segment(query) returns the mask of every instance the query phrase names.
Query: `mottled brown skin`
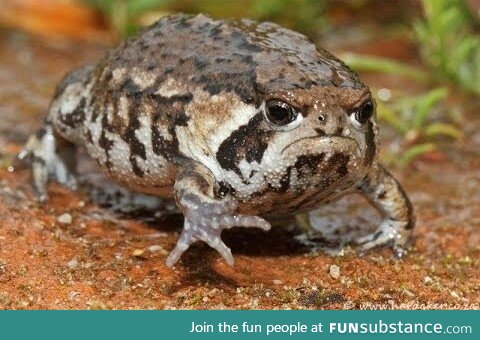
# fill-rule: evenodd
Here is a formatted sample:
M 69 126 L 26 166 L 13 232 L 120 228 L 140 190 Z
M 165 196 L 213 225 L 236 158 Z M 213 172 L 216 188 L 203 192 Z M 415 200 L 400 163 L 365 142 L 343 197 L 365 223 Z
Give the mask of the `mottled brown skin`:
M 361 193 L 384 215 L 384 221 L 375 233 L 359 240 L 362 250 L 390 244 L 400 257 L 409 241 L 413 224 L 413 212 L 410 202 L 398 182 L 376 162 L 378 135 L 373 102 L 369 90 L 349 68 L 328 52 L 316 46 L 305 36 L 271 23 L 257 23 L 249 20 L 219 21 L 203 16 L 172 15 L 164 18 L 109 52 L 96 65 L 87 65 L 67 75 L 57 88 L 44 128 L 29 140 L 24 155 L 31 154 L 34 184 L 42 199 L 46 199 L 46 184 L 50 178 L 75 188 L 73 157 L 71 153 L 75 145 L 82 145 L 111 179 L 133 190 L 165 197 L 174 197 L 185 218 L 184 229 L 166 264 L 173 265 L 192 242 L 201 240 L 218 250 L 228 263 L 233 264 L 233 256 L 221 239 L 221 230 L 235 226 L 257 227 L 267 230 L 271 225 L 258 215 L 299 212 L 334 201 L 346 194 Z

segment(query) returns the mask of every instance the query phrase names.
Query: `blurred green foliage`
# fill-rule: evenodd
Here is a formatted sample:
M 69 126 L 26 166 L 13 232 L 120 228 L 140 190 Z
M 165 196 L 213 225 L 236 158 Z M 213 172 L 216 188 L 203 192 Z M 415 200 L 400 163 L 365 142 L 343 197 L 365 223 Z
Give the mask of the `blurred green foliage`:
M 342 60 L 353 69 L 368 72 L 376 72 L 388 74 L 398 75 L 409 78 L 415 81 L 424 82 L 430 81 L 430 75 L 422 69 L 391 59 L 373 56 L 346 53 L 341 56 Z
M 134 33 L 138 28 L 136 20 L 139 16 L 146 12 L 159 8 L 160 6 L 164 6 L 173 1 L 171 0 L 82 0 L 88 5 L 101 11 L 106 19 L 110 27 L 120 36 L 125 36 Z
M 462 89 L 480 94 L 480 36 L 474 30 L 474 21 L 463 0 L 422 0 L 425 14 L 424 20 L 418 21 L 414 27 L 423 59 L 431 68 L 432 76 L 440 80 L 449 80 L 459 85 Z
M 270 20 L 313 36 L 315 36 L 326 27 L 326 18 L 324 14 L 327 0 L 250 0 L 234 1 L 228 0 L 222 1 L 212 0 L 111 0 L 82 0 L 88 5 L 100 10 L 104 15 L 110 26 L 120 37 L 132 34 L 142 25 L 142 16 L 147 15 L 152 11 L 159 11 L 162 15 L 170 12 L 203 13 L 218 17 L 249 17 L 261 21 Z
M 394 128 L 402 137 L 402 147 L 399 153 L 387 155 L 385 160 L 390 163 L 403 166 L 408 164 L 417 157 L 425 153 L 436 149 L 436 137 L 441 136 L 445 136 L 454 139 L 460 139 L 463 135 L 460 129 L 450 123 L 440 122 L 433 117 L 432 113 L 445 109 L 444 101 L 448 98 L 449 93 L 446 87 L 439 87 L 418 96 L 410 96 L 396 99 L 390 103 L 385 103 L 381 100 L 377 100 L 377 113 L 379 118 Z
M 257 0 L 251 2 L 252 4 L 249 10 L 250 16 L 258 20 L 269 20 L 303 32 L 304 33 L 311 36 L 317 36 L 319 31 L 325 29 L 326 25 L 326 19 L 325 12 L 327 5 L 325 0 Z

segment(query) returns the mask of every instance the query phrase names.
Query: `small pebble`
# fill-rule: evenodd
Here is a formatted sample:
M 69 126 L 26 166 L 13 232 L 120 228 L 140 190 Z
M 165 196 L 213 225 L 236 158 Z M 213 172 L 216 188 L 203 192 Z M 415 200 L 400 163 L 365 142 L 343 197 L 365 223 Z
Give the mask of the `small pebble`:
M 67 213 L 65 213 L 57 217 L 57 221 L 60 223 L 65 224 L 71 224 L 72 222 L 72 218 L 71 214 Z
M 282 280 L 274 279 L 273 282 L 273 284 L 278 285 L 284 284 L 283 283 L 283 281 Z
M 70 291 L 68 294 L 69 298 L 72 300 L 79 295 L 80 295 L 80 293 L 75 291 Z
M 458 299 L 459 298 L 461 297 L 454 291 L 451 291 L 450 295 L 454 298 Z
M 329 273 L 332 278 L 334 279 L 338 279 L 340 276 L 340 267 L 336 265 L 331 265 L 329 269 Z
M 75 259 L 73 259 L 67 263 L 67 266 L 71 269 L 75 269 L 77 267 L 78 263 L 79 262 Z
M 424 279 L 424 283 L 427 285 L 431 283 L 432 283 L 432 278 L 428 276 L 425 276 Z
M 132 254 L 135 257 L 139 257 L 143 255 L 144 253 L 144 249 L 135 249 Z
M 148 249 L 149 251 L 153 253 L 159 251 L 163 249 L 163 247 L 159 245 L 151 245 L 153 246 L 149 246 Z

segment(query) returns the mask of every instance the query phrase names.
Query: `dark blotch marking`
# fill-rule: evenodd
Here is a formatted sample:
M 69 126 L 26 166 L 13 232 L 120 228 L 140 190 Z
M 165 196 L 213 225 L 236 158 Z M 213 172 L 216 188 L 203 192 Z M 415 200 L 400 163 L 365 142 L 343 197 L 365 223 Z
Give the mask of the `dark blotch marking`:
M 338 176 L 342 177 L 346 176 L 348 173 L 348 163 L 350 159 L 350 156 L 342 153 L 335 153 L 328 161 L 329 166 L 328 168 L 330 171 L 336 168 Z
M 142 94 L 142 90 L 138 87 L 130 77 L 127 77 L 122 84 L 120 90 L 122 92 L 130 99 L 132 99 L 132 97 L 137 97 Z
M 216 197 L 221 198 L 222 198 L 230 194 L 234 196 L 235 194 L 235 189 L 229 184 L 223 181 L 221 181 L 218 183 L 218 187 L 216 190 Z
M 381 200 L 385 198 L 387 193 L 386 191 L 382 191 L 378 194 L 377 198 Z
M 86 134 L 85 136 L 87 141 L 89 144 L 93 144 L 93 137 L 90 130 L 88 129 L 87 128 Z
M 375 232 L 372 236 L 372 237 L 371 241 L 373 242 L 377 240 L 383 233 L 383 231 L 379 231 Z
M 274 132 L 263 127 L 262 123 L 263 119 L 263 113 L 258 113 L 245 125 L 241 126 L 228 137 L 220 146 L 217 152 L 216 157 L 220 165 L 227 170 L 232 170 L 240 176 L 242 176 L 238 165 L 243 158 L 250 163 L 254 161 L 261 163 L 264 153 L 268 146 L 268 141 Z
M 207 26 L 203 28 L 205 30 L 209 30 L 209 37 L 214 38 L 212 37 L 216 37 L 222 34 L 222 28 L 220 27 L 224 26 L 220 23 L 221 24 L 217 24 L 216 27 L 212 28 L 210 28 L 210 25 Z
M 220 73 L 207 73 L 193 79 L 195 81 L 203 85 L 203 89 L 212 95 L 217 95 L 223 92 L 234 92 L 240 97 L 243 102 L 248 103 L 253 103 L 256 101 L 255 76 L 253 70 L 249 73 L 242 73 L 238 74 L 232 73 L 228 73 L 224 74 Z
M 343 164 L 338 167 L 337 172 L 338 173 L 340 177 L 345 177 L 348 173 L 349 172 L 348 168 L 346 164 Z M 348 161 L 347 162 L 348 164 Z
M 176 28 L 179 29 L 187 29 L 191 27 L 191 22 L 187 21 L 187 18 L 181 18 L 177 24 L 176 23 Z
M 178 145 L 178 141 L 175 135 L 175 126 L 187 126 L 189 119 L 184 110 L 184 106 L 191 102 L 193 97 L 192 94 L 185 94 L 183 95 L 178 95 L 167 98 L 159 95 L 152 95 L 150 98 L 155 101 L 156 113 L 153 115 L 151 128 L 152 134 L 152 144 L 153 152 L 164 157 L 169 161 L 176 162 L 180 154 Z M 167 124 L 168 133 L 172 136 L 172 140 L 168 140 L 159 132 L 158 125 Z
M 245 55 L 242 57 L 242 61 L 244 61 L 246 63 L 252 63 L 253 61 L 253 57 L 250 55 Z
M 114 144 L 112 140 L 108 139 L 106 135 L 107 130 L 109 130 L 109 126 L 106 115 L 103 115 L 101 122 L 102 123 L 102 127 L 100 136 L 98 141 L 99 145 L 105 152 L 106 156 L 106 160 L 105 164 L 108 170 L 110 171 L 112 166 L 109 153 Z
M 137 176 L 141 177 L 145 174 L 139 167 L 137 161 L 136 156 L 138 156 L 144 160 L 146 160 L 146 153 L 144 144 L 140 142 L 136 136 L 135 132 L 139 129 L 141 125 L 135 110 L 138 109 L 135 105 L 131 105 L 129 112 L 129 123 L 124 134 L 123 139 L 129 144 L 130 148 L 130 153 L 129 160 L 132 166 L 133 171 Z
M 259 53 L 265 50 L 260 46 L 259 45 L 248 42 L 248 41 L 245 36 L 241 36 L 237 39 L 241 41 L 237 44 L 238 48 L 253 54 Z
M 63 114 L 61 112 L 59 116 L 60 117 L 60 121 L 65 125 L 73 129 L 78 127 L 85 123 L 85 109 L 86 99 L 82 98 L 78 104 L 72 112 Z
M 366 166 L 370 166 L 372 163 L 374 159 L 376 153 L 375 136 L 374 127 L 372 122 L 371 119 L 368 123 L 367 130 L 365 134 L 365 140 L 366 144 L 365 157 L 363 164 Z
M 142 90 L 135 84 L 131 78 L 126 78 L 121 86 L 120 91 L 126 95 L 129 102 L 130 102 L 128 114 L 128 123 L 122 136 L 123 140 L 129 145 L 130 151 L 129 160 L 133 171 L 137 176 L 142 177 L 144 176 L 144 172 L 138 165 L 137 156 L 146 161 L 146 152 L 144 144 L 140 142 L 135 133 L 141 126 L 138 116 L 138 110 L 140 110 L 142 105 Z M 114 100 L 115 108 L 115 112 L 118 112 L 118 100 Z
M 298 156 L 296 161 L 293 167 L 297 169 L 300 176 L 315 174 L 316 173 L 320 163 L 325 159 L 325 153 L 319 153 L 321 154 L 316 154 L 302 155 Z

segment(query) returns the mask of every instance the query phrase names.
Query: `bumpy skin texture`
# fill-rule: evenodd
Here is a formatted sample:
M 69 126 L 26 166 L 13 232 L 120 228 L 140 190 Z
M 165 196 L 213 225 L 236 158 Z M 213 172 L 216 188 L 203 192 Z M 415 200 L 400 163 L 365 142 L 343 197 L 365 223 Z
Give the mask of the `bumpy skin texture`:
M 362 112 L 374 112 L 370 91 L 347 66 L 300 34 L 271 23 L 257 23 L 249 20 L 219 21 L 203 16 L 172 15 L 164 18 L 109 52 L 97 64 L 85 66 L 68 74 L 58 86 L 42 131 L 30 138 L 23 156 L 31 155 L 34 184 L 41 198 L 46 199 L 46 184 L 50 178 L 75 188 L 74 144 L 83 146 L 112 180 L 139 192 L 174 198 L 185 217 L 185 225 L 177 245 L 167 260 L 169 266 L 173 265 L 193 241 L 201 240 L 218 250 L 228 263 L 233 264 L 231 252 L 221 240 L 221 231 L 232 226 L 248 226 L 269 229 L 269 223 L 260 216 L 278 213 L 294 213 L 334 201 L 348 193 L 362 193 L 384 216 L 384 221 L 375 233 L 359 240 L 362 250 L 390 244 L 400 257 L 409 241 L 413 225 L 412 206 L 397 181 L 377 163 L 377 125 L 374 114 L 359 116 Z M 293 122 L 279 124 L 269 116 L 271 102 L 280 102 L 295 111 Z

